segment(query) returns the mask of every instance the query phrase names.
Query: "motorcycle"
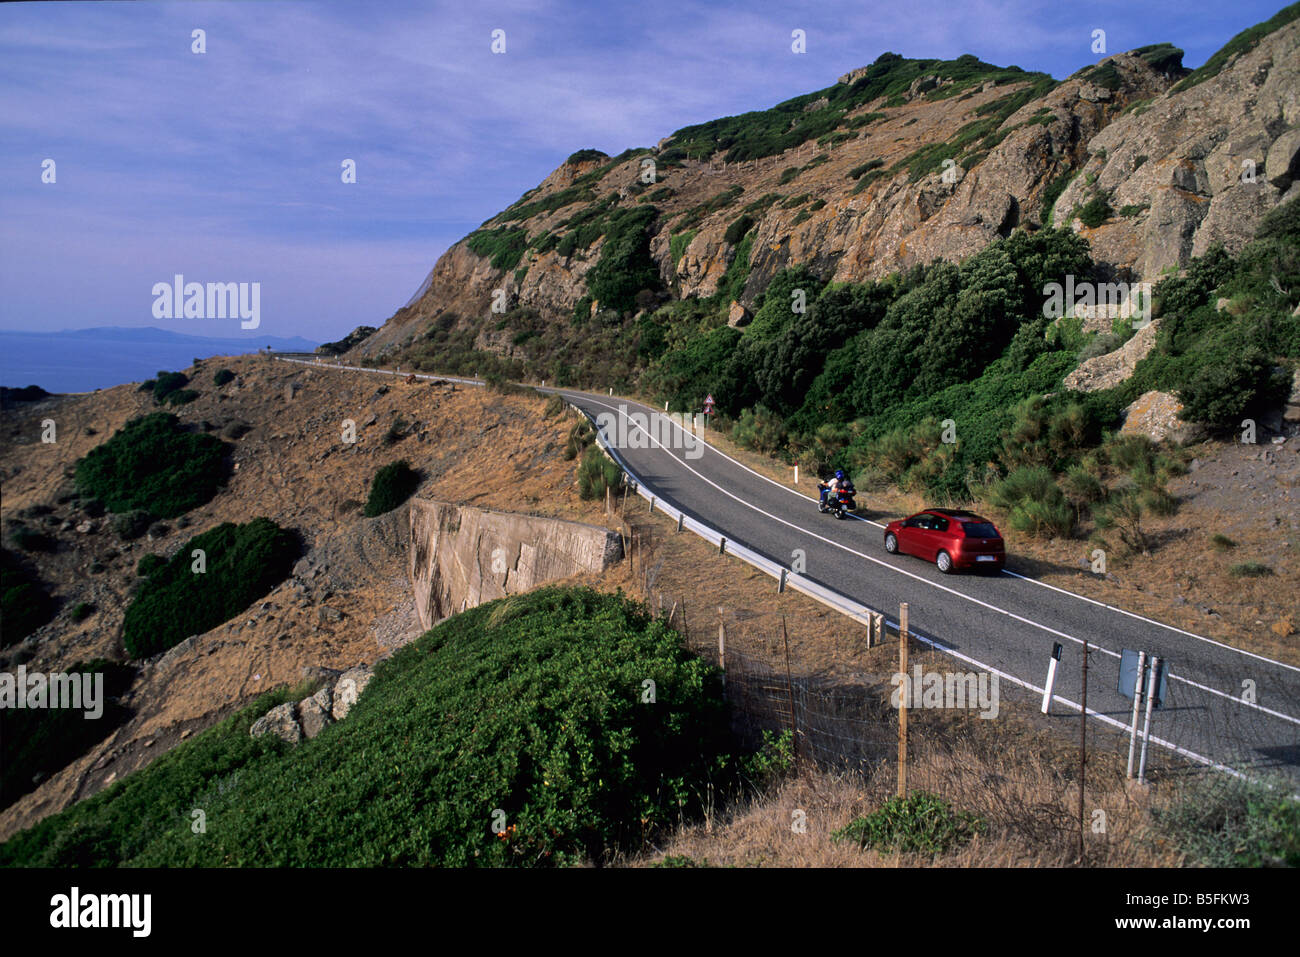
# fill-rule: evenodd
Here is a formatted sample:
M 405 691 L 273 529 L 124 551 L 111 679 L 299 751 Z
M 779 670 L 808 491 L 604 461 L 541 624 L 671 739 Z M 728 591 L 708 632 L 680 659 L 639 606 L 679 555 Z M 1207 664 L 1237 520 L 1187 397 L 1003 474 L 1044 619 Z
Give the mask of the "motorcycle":
M 818 508 L 821 513 L 833 513 L 837 519 L 843 519 L 856 509 L 855 495 L 856 491 L 852 483 L 846 480 L 832 495 L 827 491 L 829 487 L 827 482 L 820 482 L 818 486 L 823 492 L 820 498 Z

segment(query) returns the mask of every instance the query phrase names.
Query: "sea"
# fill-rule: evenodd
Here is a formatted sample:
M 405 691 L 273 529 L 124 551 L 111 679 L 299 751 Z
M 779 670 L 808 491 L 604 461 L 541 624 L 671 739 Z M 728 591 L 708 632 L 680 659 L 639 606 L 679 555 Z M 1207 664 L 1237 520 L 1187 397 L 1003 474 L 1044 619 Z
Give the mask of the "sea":
M 192 336 L 154 327 L 102 327 L 52 332 L 21 332 L 0 330 L 0 385 L 16 388 L 35 385 L 53 393 L 88 392 L 125 383 L 138 382 L 155 377 L 159 371 L 173 371 L 188 368 L 196 358 L 254 353 L 269 346 L 274 351 L 311 352 L 320 344 L 301 337 L 220 338 Z

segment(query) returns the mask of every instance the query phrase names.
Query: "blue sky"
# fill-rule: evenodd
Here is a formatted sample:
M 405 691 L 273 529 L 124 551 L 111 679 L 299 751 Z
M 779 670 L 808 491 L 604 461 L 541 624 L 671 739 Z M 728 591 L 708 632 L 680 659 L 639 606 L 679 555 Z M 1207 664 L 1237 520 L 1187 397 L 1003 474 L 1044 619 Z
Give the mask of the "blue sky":
M 0 329 L 48 330 L 105 325 L 159 325 L 199 335 L 239 336 L 238 320 L 159 320 L 152 317 L 152 285 L 182 272 L 188 281 L 261 282 L 261 335 L 334 339 L 362 323 L 379 325 L 409 298 L 443 250 L 540 181 L 575 149 L 648 146 L 681 126 L 761 107 L 824 86 L 889 49 L 907 56 L 952 58 L 969 51 L 990 62 L 1042 70 L 1060 78 L 1101 57 L 1091 52 L 1093 29 L 1105 29 L 1108 53 L 1166 40 L 1186 50 L 1185 65 L 1198 66 L 1236 32 L 1276 13 L 1281 2 L 1109 2 L 1060 4 L 1057 0 L 941 3 L 575 2 L 344 3 L 325 0 L 234 0 L 222 3 L 0 4 Z M 791 30 L 806 30 L 807 53 L 791 53 Z M 357 183 L 340 182 L 344 159 L 356 160 Z M 206 54 L 191 53 L 194 29 L 206 30 Z M 53 158 L 58 181 L 41 183 L 41 163 Z M 494 29 L 505 30 L 506 53 L 490 52 Z

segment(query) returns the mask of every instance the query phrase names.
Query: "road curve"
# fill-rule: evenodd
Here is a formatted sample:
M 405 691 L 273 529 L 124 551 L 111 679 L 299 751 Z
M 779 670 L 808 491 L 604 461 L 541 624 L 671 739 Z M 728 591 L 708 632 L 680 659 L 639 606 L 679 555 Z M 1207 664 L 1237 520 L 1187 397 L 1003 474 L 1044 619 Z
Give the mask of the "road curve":
M 1160 656 L 1168 665 L 1167 696 L 1151 722 L 1151 745 L 1236 775 L 1274 771 L 1300 781 L 1300 668 L 1257 655 L 1016 573 L 943 575 L 930 563 L 884 552 L 881 529 L 894 515 L 873 514 L 868 496 L 859 495 L 860 514 L 853 522 L 819 514 L 814 500 L 755 472 L 691 434 L 660 411 L 628 399 L 559 388 L 541 388 L 542 392 L 557 394 L 605 427 L 602 441 L 656 499 L 778 565 L 790 568 L 801 551 L 803 578 L 853 603 L 888 612 L 907 601 L 912 633 L 956 658 L 959 666 L 991 671 L 1041 697 L 1052 645 L 1062 644 L 1051 719 L 1064 722 L 1080 711 L 1083 643 L 1089 646 L 1088 716 L 1115 730 L 1128 730 L 1133 702 L 1117 690 L 1121 649 L 1134 649 Z M 406 375 L 396 372 L 285 358 L 321 369 Z M 416 377 L 482 384 L 479 380 L 421 374 Z

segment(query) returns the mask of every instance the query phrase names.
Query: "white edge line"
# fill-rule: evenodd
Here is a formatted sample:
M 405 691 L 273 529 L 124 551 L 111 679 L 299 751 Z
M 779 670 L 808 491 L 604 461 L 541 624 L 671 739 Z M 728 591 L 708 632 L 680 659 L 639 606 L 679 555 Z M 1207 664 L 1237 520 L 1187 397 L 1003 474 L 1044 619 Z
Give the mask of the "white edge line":
M 1005 569 L 1004 573 L 1095 605 L 1101 606 L 1128 616 L 1228 650 L 1300 673 L 1299 667 L 1225 644 L 1209 638 L 1088 597 Z M 769 477 L 762 474 L 708 443 L 705 439 L 695 436 L 695 440 L 718 455 L 726 459 L 752 475 L 806 501 L 810 498 Z M 856 515 L 852 517 L 880 528 L 886 527 L 880 523 Z M 634 400 L 622 399 L 634 403 L 648 409 L 644 404 Z M 1224 695 L 1235 700 L 1232 695 Z

